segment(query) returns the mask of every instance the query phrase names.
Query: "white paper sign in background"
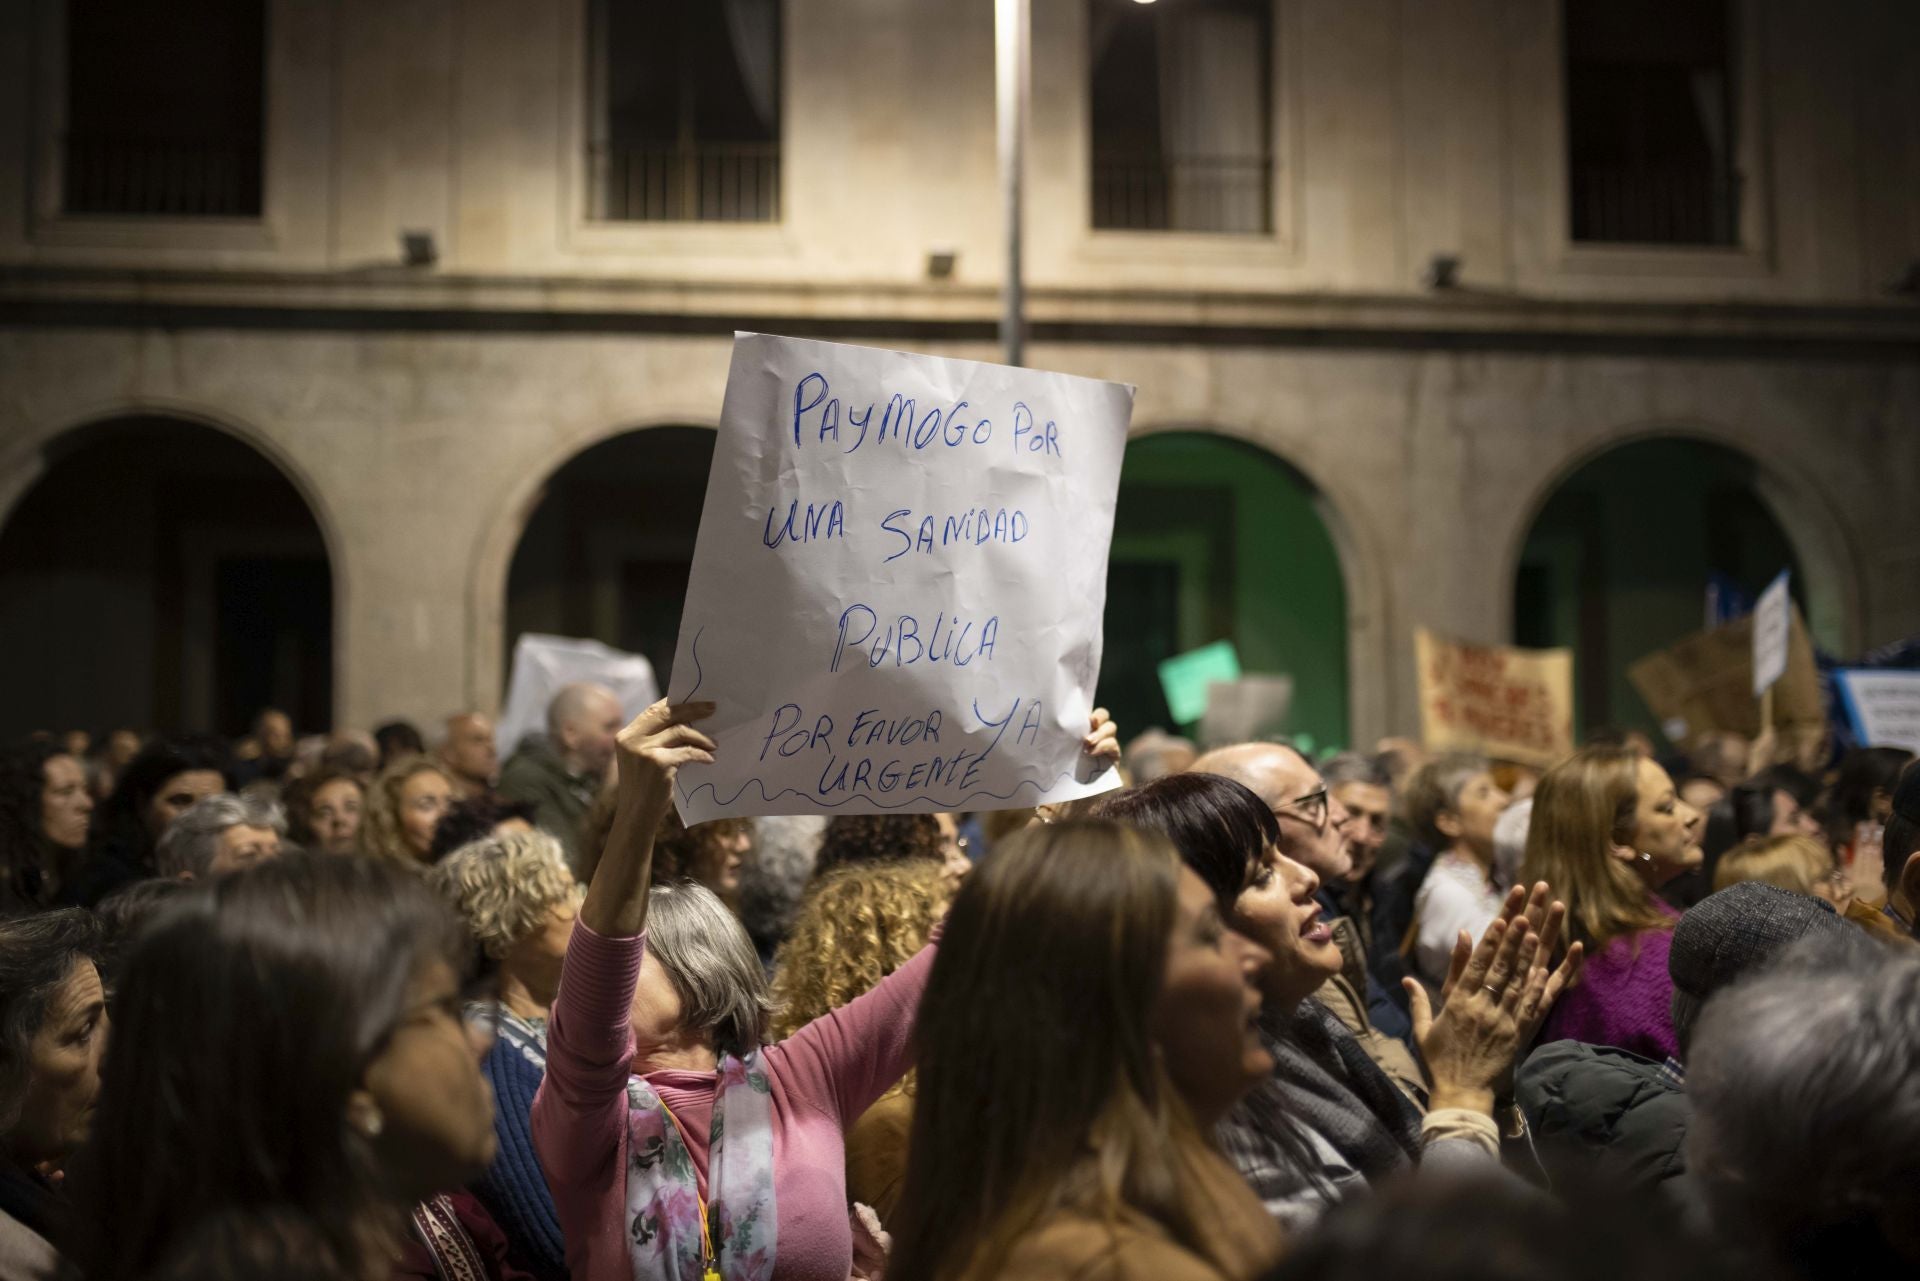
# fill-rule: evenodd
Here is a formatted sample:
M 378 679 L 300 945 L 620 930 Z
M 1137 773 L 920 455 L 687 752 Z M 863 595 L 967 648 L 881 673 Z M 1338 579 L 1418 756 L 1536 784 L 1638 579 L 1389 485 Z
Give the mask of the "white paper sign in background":
M 507 698 L 496 729 L 496 746 L 502 760 L 509 757 L 527 733 L 547 731 L 547 707 L 553 696 L 566 684 L 588 681 L 604 685 L 620 700 L 624 716 L 630 719 L 659 698 L 653 668 L 644 656 L 626 653 L 593 640 L 525 633 L 516 640 L 511 666 Z
M 1090 795 L 1119 785 L 1112 769 L 1090 770 L 1080 756 L 1099 668 L 1108 552 L 1133 388 L 1055 373 L 764 335 L 737 334 L 670 685 L 673 700 L 713 699 L 718 712 L 702 726 L 717 742 L 716 764 L 681 769 L 676 804 L 688 824 L 728 815 L 923 812 L 1012 808 Z
M 1894 670 L 1843 669 L 1834 674 L 1856 736 L 1863 746 L 1892 746 L 1920 753 L 1920 671 Z
M 1789 573 L 1783 569 L 1762 593 L 1755 606 L 1752 625 L 1754 694 L 1758 698 L 1785 674 L 1789 656 L 1790 634 Z

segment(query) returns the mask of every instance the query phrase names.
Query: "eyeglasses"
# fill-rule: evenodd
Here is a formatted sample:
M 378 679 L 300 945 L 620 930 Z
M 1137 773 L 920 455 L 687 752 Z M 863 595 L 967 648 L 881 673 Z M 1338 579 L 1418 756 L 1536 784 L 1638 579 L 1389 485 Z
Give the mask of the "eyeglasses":
M 1301 818 L 1318 830 L 1324 828 L 1329 810 L 1329 793 L 1323 788 L 1272 808 L 1277 817 L 1284 811 L 1298 810 Z

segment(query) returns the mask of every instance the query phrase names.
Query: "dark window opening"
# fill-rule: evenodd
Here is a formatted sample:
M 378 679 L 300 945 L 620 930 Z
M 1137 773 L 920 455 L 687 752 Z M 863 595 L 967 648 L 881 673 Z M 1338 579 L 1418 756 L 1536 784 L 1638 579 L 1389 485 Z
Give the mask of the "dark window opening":
M 70 214 L 147 215 L 194 217 L 258 217 L 262 207 L 265 18 L 262 0 L 185 0 L 164 4 L 126 0 L 70 0 L 67 9 L 67 103 L 63 158 L 63 209 Z
M 604 220 L 725 221 L 766 222 L 780 218 L 780 0 L 708 0 L 694 5 L 677 0 L 595 0 L 593 136 L 588 147 L 593 217 Z
M 1739 243 L 1739 186 L 1733 13 L 1730 0 L 1566 0 L 1567 113 L 1571 236 L 1577 242 L 1731 246 Z
M 1095 229 L 1271 234 L 1274 166 L 1271 119 L 1271 9 L 1267 0 L 1184 0 L 1178 4 L 1144 6 L 1129 0 L 1092 0 L 1089 11 L 1093 169 L 1092 220 Z

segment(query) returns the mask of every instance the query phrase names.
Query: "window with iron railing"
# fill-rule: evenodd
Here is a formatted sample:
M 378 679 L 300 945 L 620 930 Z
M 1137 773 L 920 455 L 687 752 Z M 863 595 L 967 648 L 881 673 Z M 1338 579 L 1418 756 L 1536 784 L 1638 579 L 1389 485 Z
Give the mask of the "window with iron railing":
M 593 0 L 588 155 L 589 217 L 604 221 L 771 222 L 781 218 L 780 75 L 781 21 L 779 0 Z
M 258 217 L 262 211 L 265 17 L 263 0 L 67 0 L 65 129 L 61 142 L 61 207 L 66 214 L 180 217 Z
M 1715 246 L 1740 244 L 1740 175 L 1737 162 L 1738 87 L 1734 77 L 1734 8 L 1732 0 L 1565 0 L 1569 231 L 1574 242 Z
M 1126 0 L 1089 0 L 1092 155 L 1092 224 L 1096 229 L 1251 234 L 1272 233 L 1275 168 L 1272 143 L 1271 14 L 1270 0 L 1190 0 L 1147 7 Z

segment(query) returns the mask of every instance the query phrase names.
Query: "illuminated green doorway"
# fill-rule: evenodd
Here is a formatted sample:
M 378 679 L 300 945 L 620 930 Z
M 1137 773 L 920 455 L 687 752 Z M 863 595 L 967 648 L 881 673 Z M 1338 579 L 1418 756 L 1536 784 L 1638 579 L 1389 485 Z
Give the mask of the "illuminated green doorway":
M 1661 741 L 1658 724 L 1626 677 L 1631 663 L 1705 626 L 1707 585 L 1714 574 L 1751 600 L 1783 567 L 1793 570 L 1794 594 L 1805 609 L 1799 563 L 1785 532 L 1758 493 L 1756 464 L 1735 450 L 1693 439 L 1641 440 L 1612 449 L 1575 470 L 1555 490 L 1529 531 L 1514 585 L 1515 642 L 1527 646 L 1574 649 L 1576 732 L 1583 735 L 1600 726 L 1639 729 Z M 1816 631 L 1815 642 L 1836 644 Z
M 1245 672 L 1289 674 L 1295 683 L 1289 733 L 1309 735 L 1319 749 L 1348 743 L 1346 600 L 1338 555 L 1317 508 L 1317 491 L 1296 470 L 1257 448 L 1212 433 L 1170 431 L 1130 441 L 1123 465 L 1108 581 L 1100 696 L 1128 737 L 1152 725 L 1174 728 L 1155 670 L 1161 659 L 1223 638 L 1235 643 Z

